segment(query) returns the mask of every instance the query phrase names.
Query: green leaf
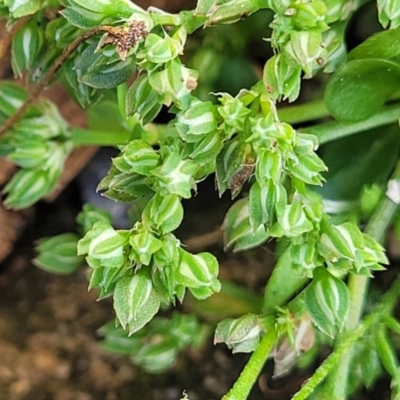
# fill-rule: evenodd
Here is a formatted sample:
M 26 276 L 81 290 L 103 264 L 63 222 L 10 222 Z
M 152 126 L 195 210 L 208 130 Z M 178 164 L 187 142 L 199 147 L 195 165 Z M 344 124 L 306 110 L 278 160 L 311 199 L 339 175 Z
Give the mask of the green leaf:
M 136 69 L 136 65 L 131 58 L 128 58 L 124 61 L 117 61 L 111 64 L 103 65 L 92 69 L 87 73 L 83 75 L 79 78 L 79 81 L 93 88 L 106 89 L 114 88 L 123 83 L 134 73 Z
M 263 182 L 267 180 L 271 180 L 275 184 L 279 183 L 283 170 L 283 158 L 279 151 L 272 151 L 265 149 L 261 149 L 257 155 L 256 167 L 255 172 L 256 178 L 258 182 Z
M 213 167 L 211 172 L 214 172 L 215 168 L 215 160 L 217 156 L 221 150 L 223 146 L 223 135 L 219 132 L 212 132 L 195 144 L 194 151 L 189 155 L 197 164 L 204 165 L 212 162 Z
M 280 215 L 278 217 L 279 224 L 283 231 L 283 235 L 290 237 L 297 236 L 303 234 L 312 230 L 313 226 L 312 222 L 308 219 L 306 214 L 304 210 L 304 200 L 301 195 L 297 192 L 293 194 L 293 198 L 291 204 L 285 206 L 284 212 Z
M 20 18 L 24 16 L 33 14 L 37 12 L 40 8 L 42 4 L 41 0 L 4 0 L 4 4 L 9 7 L 9 10 L 14 18 Z
M 304 31 L 313 29 L 317 29 L 322 31 L 328 28 L 328 27 L 324 21 L 328 10 L 324 2 L 319 0 L 315 0 L 308 3 L 293 3 L 291 7 L 293 14 L 292 21 L 296 28 Z
M 163 373 L 172 367 L 176 362 L 179 350 L 178 340 L 174 338 L 163 338 L 158 335 L 156 342 L 142 345 L 134 355 L 133 360 L 148 372 L 154 374 Z
M 143 9 L 128 0 L 100 0 L 102 1 L 94 0 L 72 0 L 72 3 L 74 3 L 81 7 L 93 12 L 106 15 L 112 16 L 118 18 L 131 18 L 134 14 L 136 18 L 139 15 L 146 15 Z
M 220 1 L 216 0 L 211 2 L 206 0 L 196 7 L 196 11 L 208 17 L 205 27 L 213 24 L 234 23 L 246 17 L 260 9 L 264 5 L 265 2 L 258 0 L 230 0 Z
M 395 350 L 387 335 L 385 325 L 380 325 L 378 329 L 375 333 L 375 338 L 374 342 L 382 364 L 387 372 L 391 377 L 396 377 L 397 371 L 399 364 Z
M 36 251 L 40 254 L 32 261 L 36 266 L 48 272 L 63 275 L 71 274 L 80 266 L 84 263 L 84 257 L 77 255 L 77 245 L 79 238 L 76 234 L 70 233 L 67 233 L 49 238 L 42 238 L 37 242 Z
M 222 105 L 216 108 L 218 112 L 224 120 L 223 127 L 226 134 L 230 137 L 235 133 L 243 131 L 248 117 L 251 112 L 251 110 L 244 105 L 242 101 L 238 97 L 234 98 L 227 94 L 223 94 L 219 99 Z
M 359 121 L 367 118 L 381 109 L 385 102 L 394 92 L 400 88 L 400 65 L 396 62 L 390 60 L 369 58 L 369 59 L 354 60 L 347 63 L 337 70 L 329 80 L 324 93 L 324 100 L 329 111 L 335 118 L 341 121 Z
M 99 289 L 98 300 L 108 297 L 113 294 L 116 284 L 122 277 L 126 276 L 127 272 L 130 268 L 123 264 L 118 267 L 112 268 L 105 267 L 101 266 L 94 266 L 92 263 L 92 259 L 88 256 L 87 260 L 89 264 L 93 268 L 91 274 L 89 284 L 89 290 L 95 288 Z
M 373 385 L 382 373 L 382 367 L 376 347 L 375 338 L 369 337 L 363 340 L 364 343 L 363 348 L 353 359 L 352 365 L 352 369 L 357 376 L 361 377 L 364 384 L 367 389 L 372 388 Z
M 94 28 L 100 25 L 106 17 L 106 16 L 91 11 L 76 7 L 68 7 L 60 11 L 60 14 L 72 25 L 85 30 L 89 29 Z
M 335 226 L 325 221 L 321 225 L 321 237 L 318 246 L 318 251 L 325 259 L 334 263 L 342 257 L 351 260 L 355 260 L 356 254 L 356 247 L 349 232 L 342 226 Z
M 132 276 L 126 276 L 122 278 L 117 282 L 113 296 L 114 302 L 114 308 L 118 319 L 123 328 L 128 330 L 130 335 L 137 331 L 150 321 L 158 311 L 160 307 L 160 298 L 157 292 L 154 288 L 151 279 L 146 271 L 142 270 Z
M 263 313 L 270 313 L 275 312 L 277 306 L 282 306 L 289 300 L 306 284 L 309 279 L 303 274 L 298 273 L 293 267 L 293 262 L 296 258 L 293 257 L 291 253 L 291 249 L 286 249 L 280 256 L 272 272 L 272 274 L 268 280 L 265 290 L 263 310 Z
M 301 66 L 305 73 L 305 77 L 308 78 L 312 77 L 317 70 L 321 68 L 319 62 L 324 59 L 324 47 L 322 43 L 322 36 L 320 30 L 309 30 L 305 31 L 291 31 L 290 36 L 290 41 L 285 45 L 284 50 L 288 57 L 290 57 L 295 64 Z M 296 69 L 293 72 L 298 73 Z M 295 84 L 293 88 L 297 88 Z
M 186 32 L 182 27 L 174 33 L 172 37 L 169 36 L 165 33 L 164 37 L 158 36 L 157 34 L 151 33 L 148 35 L 145 41 L 145 46 L 144 50 L 138 53 L 137 56 L 139 58 L 143 58 L 148 61 L 152 63 L 159 64 L 163 64 L 169 62 L 183 53 L 183 47 L 186 40 Z
M 344 282 L 333 276 L 323 268 L 317 268 L 314 273 L 314 278 L 312 282 L 307 288 L 305 292 L 305 304 L 307 309 L 314 324 L 324 333 L 333 338 L 337 332 L 340 332 L 345 324 L 350 302 L 348 289 Z
M 377 33 L 369 37 L 362 43 L 356 47 L 350 52 L 348 54 L 348 61 L 351 61 L 359 59 L 383 59 L 387 60 L 394 59 L 400 55 L 400 49 L 398 45 L 400 38 L 400 29 L 392 29 Z
M 358 201 L 364 186 L 374 184 L 384 184 L 389 177 L 397 161 L 397 153 L 400 148 L 400 140 L 399 129 L 397 124 L 364 132 L 328 143 L 321 148 L 321 156 L 326 164 L 328 169 L 325 175 L 326 181 L 322 187 L 316 190 L 326 199 L 342 201 Z

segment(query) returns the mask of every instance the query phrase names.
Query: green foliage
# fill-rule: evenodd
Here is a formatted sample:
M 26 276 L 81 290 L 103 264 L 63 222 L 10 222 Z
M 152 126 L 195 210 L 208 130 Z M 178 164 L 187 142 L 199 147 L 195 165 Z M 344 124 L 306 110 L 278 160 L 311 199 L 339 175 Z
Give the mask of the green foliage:
M 212 308 L 212 296 L 221 290 L 218 259 L 207 251 L 195 255 L 186 250 L 174 233 L 185 218 L 182 202 L 196 194 L 198 183 L 214 174 L 219 195 L 229 191 L 234 201 L 223 221 L 225 250 L 244 251 L 274 239 L 277 244 L 277 263 L 265 287 L 262 312 L 251 306 L 240 315 L 217 322 L 214 343 L 224 343 L 234 352 L 255 352 L 238 381 L 224 399 L 245 399 L 266 358 L 274 357 L 277 377 L 291 370 L 303 350 L 315 357 L 320 343 L 336 340 L 331 360 L 294 397 L 304 399 L 327 374 L 328 378 L 321 391 L 326 398 L 345 398 L 362 385 L 370 387 L 384 368 L 391 377 L 393 398 L 400 394 L 399 371 L 395 348 L 387 329 L 399 334 L 398 323 L 391 316 L 394 296 L 387 296 L 364 324 L 359 321 L 368 279 L 389 262 L 380 243 L 393 220 L 399 200 L 398 133 L 398 91 L 400 87 L 398 0 L 378 2 L 378 19 L 386 30 L 373 35 L 347 54 L 344 34 L 348 23 L 364 2 L 354 0 L 271 1 L 267 0 L 199 0 L 195 9 L 171 15 L 155 8 L 144 10 L 127 0 L 0 1 L 0 12 L 11 22 L 29 16 L 13 36 L 11 65 L 15 74 L 34 84 L 28 91 L 11 82 L 0 82 L 1 153 L 20 168 L 4 189 L 6 207 L 18 209 L 30 206 L 54 189 L 70 151 L 81 144 L 114 145 L 120 150 L 97 188 L 105 197 L 135 206 L 135 218 L 130 229 L 116 230 L 108 213 L 86 204 L 77 219 L 79 233 L 65 234 L 38 242 L 36 264 L 45 270 L 61 274 L 72 273 L 85 259 L 90 269 L 89 288 L 98 290 L 99 299 L 112 295 L 118 327 L 110 324 L 103 329 L 106 348 L 131 356 L 133 362 L 154 373 L 161 373 L 174 364 L 180 350 L 203 342 L 210 329 L 191 315 L 173 314 L 171 320 L 155 316 L 161 310 L 183 302 L 187 292 L 198 301 L 207 299 Z M 189 38 L 197 28 L 234 23 L 251 16 L 261 15 L 262 36 L 271 28 L 270 42 L 273 53 L 264 63 L 258 81 L 233 93 L 210 92 L 219 75 L 237 80 L 224 70 L 234 64 L 219 53 L 224 46 L 243 51 L 247 42 L 245 30 L 233 39 L 229 33 L 207 40 L 208 28 L 201 36 L 205 44 L 196 54 Z M 59 80 L 75 100 L 87 110 L 89 129 L 70 128 L 51 103 L 35 99 L 47 85 Z M 315 114 L 314 103 L 290 107 L 288 111 L 277 109 L 280 100 L 296 101 L 302 92 L 302 78 L 311 79 L 321 72 L 333 73 L 324 88 L 324 103 Z M 372 347 L 358 342 L 361 330 L 377 340 Z M 172 114 L 168 125 L 159 124 L 157 118 L 164 107 Z M 310 122 L 322 117 L 332 121 L 298 129 L 296 123 Z M 222 285 L 221 299 L 243 295 L 238 290 L 225 293 Z M 51 21 L 45 14 L 48 8 L 59 11 Z M 271 10 L 271 21 L 266 21 L 264 9 Z M 366 233 L 358 226 L 367 223 Z M 394 223 L 399 231 L 399 216 Z M 350 347 L 352 356 L 344 356 Z

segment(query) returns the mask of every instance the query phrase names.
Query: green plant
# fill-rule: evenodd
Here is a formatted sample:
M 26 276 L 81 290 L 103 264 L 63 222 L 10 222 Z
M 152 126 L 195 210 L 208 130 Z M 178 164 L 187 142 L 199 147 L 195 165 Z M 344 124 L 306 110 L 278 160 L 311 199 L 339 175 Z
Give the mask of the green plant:
M 266 287 L 262 304 L 249 307 L 249 314 L 223 320 L 216 327 L 215 342 L 223 342 L 235 352 L 254 352 L 243 372 L 224 399 L 245 399 L 267 358 L 274 357 L 276 370 L 283 373 L 295 363 L 301 352 L 333 340 L 333 352 L 293 398 L 346 399 L 363 385 L 369 388 L 384 369 L 391 377 L 392 398 L 400 398 L 399 365 L 389 332 L 400 333 L 400 322 L 392 315 L 400 285 L 399 278 L 368 314 L 365 310 L 369 279 L 388 262 L 381 244 L 391 223 L 400 224 L 396 212 L 400 197 L 399 133 L 400 41 L 400 2 L 396 0 L 378 1 L 378 16 L 384 30 L 371 36 L 348 53 L 343 39 L 350 20 L 365 2 L 357 0 L 344 1 L 199 0 L 195 10 L 171 14 L 152 8 L 146 11 L 126 0 L 85 0 L 35 1 L 0 0 L 0 15 L 7 18 L 12 36 L 12 69 L 29 83 L 27 90 L 11 82 L 0 82 L 0 154 L 12 160 L 20 169 L 4 189 L 6 207 L 20 209 L 32 205 L 55 187 L 71 149 L 83 144 L 119 146 L 120 153 L 99 186 L 104 195 L 119 202 L 134 203 L 139 216 L 128 230 L 114 230 L 109 214 L 88 204 L 78 216 L 79 234 L 67 234 L 39 242 L 36 264 L 56 273 L 72 273 L 85 259 L 91 269 L 89 288 L 97 288 L 100 299 L 112 295 L 119 328 L 104 327 L 106 347 L 131 355 L 136 363 L 153 372 L 163 371 L 173 363 L 180 348 L 203 343 L 210 328 L 191 315 L 174 314 L 171 320 L 155 317 L 161 307 L 173 306 L 188 293 L 201 301 L 221 290 L 217 259 L 209 253 L 193 254 L 185 250 L 173 233 L 184 219 L 182 200 L 191 198 L 198 183 L 213 173 L 220 196 L 229 189 L 233 199 L 242 194 L 229 210 L 223 223 L 225 246 L 241 252 L 273 239 L 277 241 L 279 258 Z M 261 80 L 233 95 L 226 93 L 207 94 L 200 86 L 213 87 L 212 71 L 204 76 L 182 64 L 187 37 L 202 27 L 234 23 L 264 9 L 271 11 L 262 17 L 274 54 L 266 61 Z M 37 98 L 45 87 L 59 80 L 91 117 L 88 129 L 69 127 L 52 103 Z M 331 73 L 322 100 L 277 109 L 281 100 L 295 101 L 299 97 L 302 78 L 313 78 L 320 72 Z M 174 115 L 168 126 L 153 122 L 164 106 Z M 94 116 L 107 119 L 107 127 L 103 129 Z M 241 292 L 237 288 L 229 295 L 238 299 Z M 301 123 L 309 123 L 310 127 L 294 129 Z M 199 60 L 208 60 L 205 49 Z M 158 334 L 156 345 L 150 338 Z

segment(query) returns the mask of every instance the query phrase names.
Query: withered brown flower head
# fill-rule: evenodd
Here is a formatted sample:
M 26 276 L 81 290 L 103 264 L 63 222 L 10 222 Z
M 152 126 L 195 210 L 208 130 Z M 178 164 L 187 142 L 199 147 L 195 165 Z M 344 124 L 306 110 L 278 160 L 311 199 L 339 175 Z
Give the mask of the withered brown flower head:
M 109 44 L 117 45 L 117 51 L 121 60 L 124 62 L 130 49 L 134 47 L 137 43 L 139 41 L 145 38 L 148 34 L 145 23 L 142 21 L 137 21 L 133 20 L 127 27 L 107 27 L 107 35 L 99 47 L 100 49 Z

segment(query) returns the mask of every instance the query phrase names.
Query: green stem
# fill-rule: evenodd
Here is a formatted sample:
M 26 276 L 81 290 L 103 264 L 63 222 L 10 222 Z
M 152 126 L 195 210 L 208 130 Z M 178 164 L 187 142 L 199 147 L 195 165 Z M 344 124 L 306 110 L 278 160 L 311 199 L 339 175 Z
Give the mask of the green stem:
M 281 121 L 291 124 L 296 124 L 313 121 L 331 116 L 326 108 L 325 104 L 323 100 L 316 100 L 303 104 L 285 107 L 278 109 L 278 116 Z
M 383 242 L 388 228 L 392 221 L 399 204 L 392 200 L 399 194 L 395 193 L 390 193 L 390 186 L 392 182 L 397 189 L 392 186 L 392 190 L 399 190 L 400 168 L 400 163 L 399 161 L 389 183 L 387 195 L 381 201 L 371 217 L 366 227 L 365 232 L 381 243 Z M 369 278 L 364 276 L 353 274 L 349 275 L 348 285 L 350 296 L 350 307 L 348 315 L 346 328 L 347 332 L 351 332 L 355 330 L 359 324 L 365 303 L 365 299 L 369 284 Z M 352 356 L 351 351 L 347 351 L 340 359 L 334 373 L 330 375 L 329 381 L 327 383 L 327 388 L 331 400 L 340 400 L 346 397 L 349 372 Z M 340 347 L 340 342 L 344 339 L 339 337 L 337 346 Z M 343 337 L 346 337 L 346 333 L 344 333 Z
M 303 386 L 300 391 L 295 394 L 292 400 L 304 400 L 312 393 L 315 388 L 327 375 L 331 370 L 339 365 L 342 359 L 356 342 L 364 336 L 368 330 L 372 328 L 376 324 L 383 318 L 392 312 L 400 292 L 400 277 L 397 277 L 390 289 L 383 295 L 380 301 L 374 309 L 357 328 L 348 334 L 337 346 L 332 353 L 321 365 L 312 376 Z
M 253 353 L 238 379 L 228 393 L 223 396 L 221 400 L 243 400 L 247 398 L 253 386 L 277 339 L 277 333 L 274 327 L 272 322 L 272 324 L 268 324 L 269 328 L 256 349 Z
M 398 122 L 400 114 L 400 104 L 396 103 L 385 107 L 378 113 L 362 121 L 356 122 L 341 122 L 335 121 L 300 129 L 303 132 L 316 135 L 319 139 L 321 145 L 344 137 L 381 126 L 393 123 Z
M 120 145 L 125 144 L 129 141 L 131 137 L 131 133 L 125 131 L 115 132 L 91 130 L 78 128 L 73 128 L 70 132 L 72 141 L 74 146 L 87 145 L 110 146 Z

